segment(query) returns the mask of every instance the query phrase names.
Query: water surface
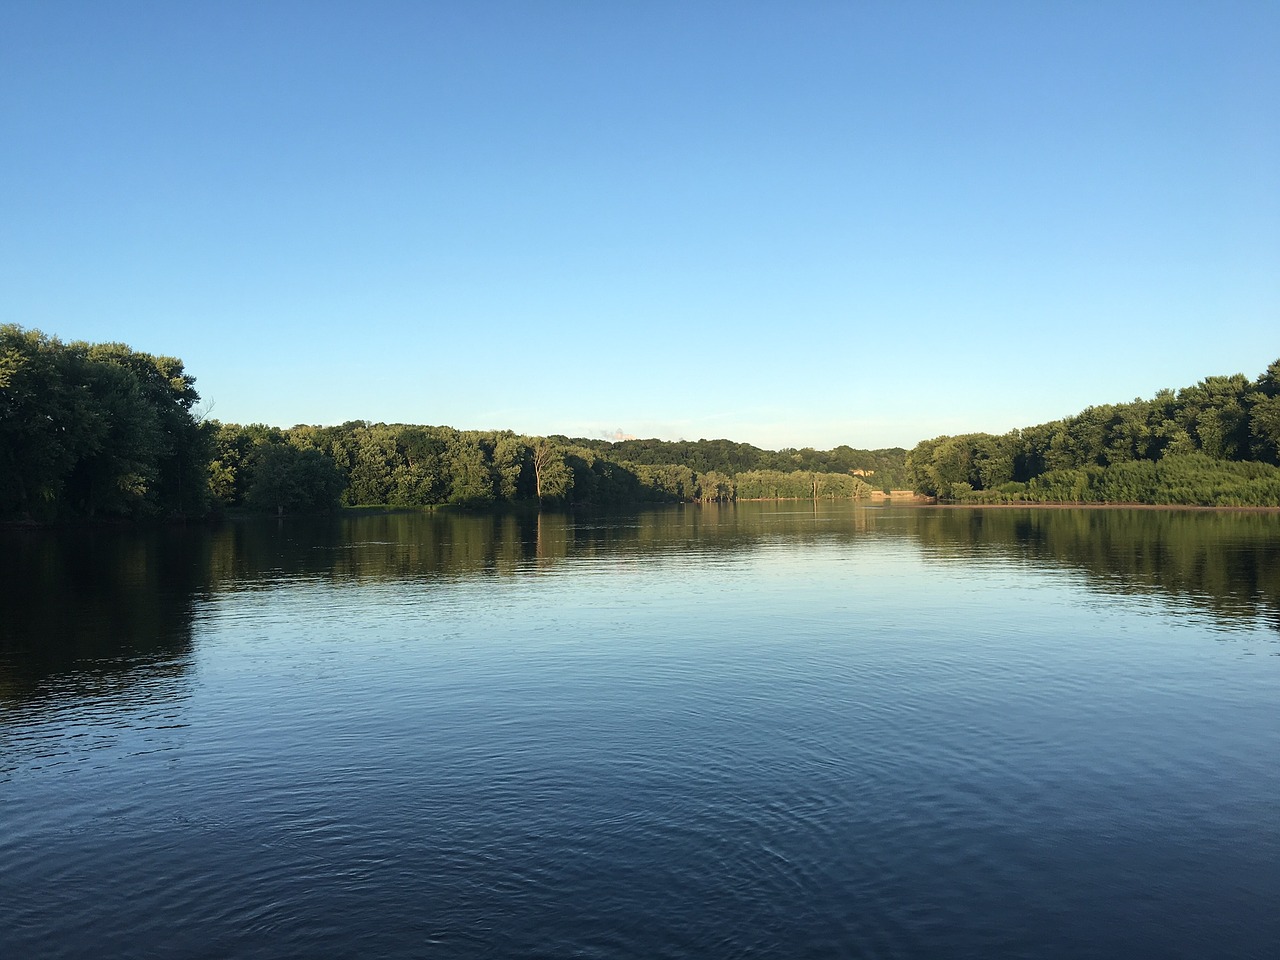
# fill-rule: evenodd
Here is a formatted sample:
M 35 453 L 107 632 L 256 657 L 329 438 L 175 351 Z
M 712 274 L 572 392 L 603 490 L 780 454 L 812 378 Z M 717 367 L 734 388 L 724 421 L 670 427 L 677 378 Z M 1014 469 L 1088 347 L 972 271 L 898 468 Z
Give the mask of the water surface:
M 600 516 L 407 514 L 142 531 L 0 531 L 0 955 L 7 957 L 1126 957 L 1272 956 L 1280 922 L 1280 517 L 1270 514 L 1103 510 L 1011 510 L 746 504 Z

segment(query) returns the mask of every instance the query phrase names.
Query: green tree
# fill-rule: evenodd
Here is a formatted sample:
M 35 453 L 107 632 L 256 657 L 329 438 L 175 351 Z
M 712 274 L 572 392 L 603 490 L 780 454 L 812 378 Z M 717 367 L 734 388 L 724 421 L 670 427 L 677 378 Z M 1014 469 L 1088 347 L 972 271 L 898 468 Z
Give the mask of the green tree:
M 396 440 L 400 463 L 392 475 L 391 504 L 420 505 L 442 503 L 446 500 L 449 484 L 446 460 L 447 444 L 434 430 L 422 427 L 409 426 L 399 428 Z
M 712 470 L 701 474 L 698 479 L 698 498 L 705 502 L 724 502 L 733 500 L 735 496 L 735 490 L 733 479 L 725 474 Z
M 68 350 L 58 341 L 35 331 L 27 331 L 15 325 L 0 326 L 0 468 L 0 514 L 42 518 L 56 515 L 67 476 L 79 460 L 101 442 L 102 420 L 95 411 L 91 396 L 84 382 L 84 359 Z
M 193 381 L 178 359 L 137 352 L 122 344 L 67 344 L 38 332 L 4 324 L 0 336 L 0 513 L 46 518 L 77 514 L 137 517 L 165 514 L 200 514 L 206 509 L 208 493 L 205 475 L 211 432 L 190 413 L 198 398 Z
M 1254 459 L 1274 464 L 1280 463 L 1280 393 L 1273 395 L 1259 395 L 1252 405 L 1249 416 L 1250 451 Z
M 469 506 L 481 506 L 493 503 L 495 498 L 490 459 L 478 433 L 459 434 L 448 446 L 448 457 L 452 483 L 448 502 Z
M 319 512 L 336 508 L 345 482 L 341 473 L 330 457 L 314 449 L 303 450 L 286 443 L 268 443 L 256 448 L 250 460 L 250 480 L 247 499 L 250 506 L 278 514 Z
M 546 438 L 537 438 L 530 446 L 530 458 L 534 475 L 535 495 L 540 504 L 546 499 L 557 500 L 567 500 L 573 487 L 574 475 L 567 465 L 562 450 Z
M 526 439 L 512 434 L 501 434 L 494 441 L 492 457 L 493 478 L 497 496 L 501 501 L 512 502 L 520 498 L 523 474 L 526 470 L 526 462 L 531 455 Z

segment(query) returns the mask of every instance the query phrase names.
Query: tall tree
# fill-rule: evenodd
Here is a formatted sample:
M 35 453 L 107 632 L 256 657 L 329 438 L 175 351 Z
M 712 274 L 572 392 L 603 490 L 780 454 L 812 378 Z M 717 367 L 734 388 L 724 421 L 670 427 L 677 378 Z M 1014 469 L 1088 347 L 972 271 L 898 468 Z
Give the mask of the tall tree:
M 572 486 L 573 476 L 561 451 L 550 441 L 544 438 L 538 438 L 530 445 L 531 459 L 535 481 L 535 495 L 540 503 L 547 499 L 566 499 Z

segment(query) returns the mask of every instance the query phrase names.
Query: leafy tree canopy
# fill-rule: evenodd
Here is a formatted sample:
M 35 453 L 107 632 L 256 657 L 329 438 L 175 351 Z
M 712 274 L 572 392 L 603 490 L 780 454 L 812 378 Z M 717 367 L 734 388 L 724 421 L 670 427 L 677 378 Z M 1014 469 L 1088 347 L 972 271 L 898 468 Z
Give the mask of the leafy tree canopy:
M 1181 390 L 1161 390 L 1152 399 L 1090 407 L 1073 416 L 1000 435 L 976 434 L 938 437 L 919 443 L 906 457 L 906 473 L 916 492 L 947 499 L 994 502 L 1018 500 L 1244 505 L 1280 505 L 1269 478 L 1280 463 L 1280 359 L 1253 381 L 1241 374 L 1211 377 Z

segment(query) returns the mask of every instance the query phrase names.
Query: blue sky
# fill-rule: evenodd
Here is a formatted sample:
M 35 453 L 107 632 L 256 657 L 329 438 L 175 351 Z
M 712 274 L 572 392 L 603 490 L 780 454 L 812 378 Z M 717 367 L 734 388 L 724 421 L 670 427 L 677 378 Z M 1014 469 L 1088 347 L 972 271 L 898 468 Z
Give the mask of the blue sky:
M 114 341 L 183 358 L 213 416 L 226 422 L 330 423 L 361 419 L 594 436 L 727 437 L 768 446 L 906 446 L 941 433 L 1006 430 L 1234 371 L 1256 377 L 1280 350 L 1280 4 L 1254 3 L 630 3 L 89 3 L 0 0 L 0 318 L 71 340 Z

